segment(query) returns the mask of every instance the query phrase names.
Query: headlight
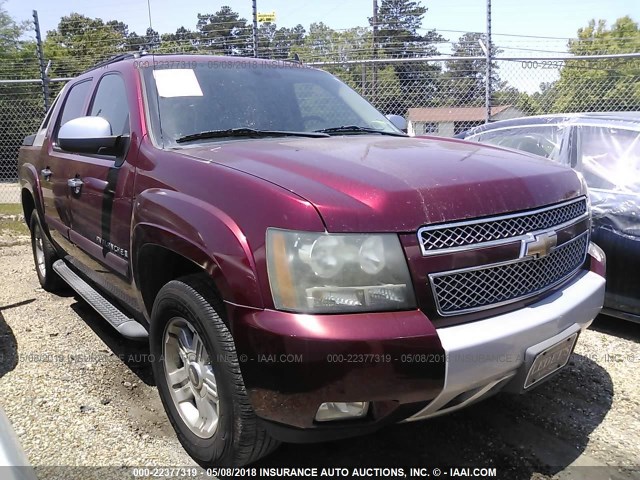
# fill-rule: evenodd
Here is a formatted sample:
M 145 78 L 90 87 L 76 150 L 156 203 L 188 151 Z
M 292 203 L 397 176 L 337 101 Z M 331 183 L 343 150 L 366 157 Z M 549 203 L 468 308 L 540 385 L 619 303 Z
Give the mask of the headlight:
M 407 265 L 397 234 L 332 234 L 289 231 L 277 229 L 268 229 L 266 247 L 268 275 L 276 309 L 305 313 L 325 313 L 379 311 L 397 310 L 415 308 L 415 299 Z

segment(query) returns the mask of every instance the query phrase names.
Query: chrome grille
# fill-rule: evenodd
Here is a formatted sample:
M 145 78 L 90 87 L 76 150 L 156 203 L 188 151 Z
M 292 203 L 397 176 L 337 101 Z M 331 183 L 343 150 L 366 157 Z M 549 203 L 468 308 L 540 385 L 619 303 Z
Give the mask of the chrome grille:
M 438 312 L 442 315 L 460 314 L 495 307 L 499 305 L 535 295 L 565 280 L 581 266 L 586 257 L 588 242 L 588 231 L 560 246 L 546 257 L 537 259 L 531 258 L 503 263 L 487 267 L 478 267 L 450 272 L 438 273 L 429 275 Z
M 442 253 L 442 249 L 449 249 L 513 238 L 532 232 L 559 226 L 579 219 L 587 214 L 587 202 L 585 197 L 552 206 L 521 213 L 470 221 L 458 222 L 451 224 L 422 228 L 418 231 L 418 235 L 423 255 Z

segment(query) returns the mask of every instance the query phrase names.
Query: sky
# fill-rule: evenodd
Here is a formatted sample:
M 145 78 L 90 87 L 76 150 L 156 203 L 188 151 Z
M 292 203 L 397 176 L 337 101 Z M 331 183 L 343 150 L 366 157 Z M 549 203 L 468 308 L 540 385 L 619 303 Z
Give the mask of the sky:
M 502 56 L 550 56 L 566 52 L 567 39 L 576 36 L 577 29 L 586 25 L 590 19 L 605 19 L 610 26 L 618 17 L 628 15 L 640 22 L 640 0 L 539 0 L 522 2 L 515 0 L 492 0 L 492 24 L 493 42 L 502 49 Z M 42 33 L 55 28 L 61 16 L 74 12 L 106 20 L 121 20 L 129 26 L 129 31 L 143 34 L 150 24 L 158 33 L 171 33 L 181 26 L 194 30 L 198 13 L 215 13 L 222 5 L 228 5 L 250 22 L 252 13 L 252 2 L 248 0 L 149 0 L 151 11 L 150 16 L 147 0 L 114 0 L 108 1 L 74 0 L 5 0 L 4 7 L 16 20 L 30 20 L 34 9 L 38 11 Z M 301 23 L 307 30 L 311 23 L 320 21 L 337 30 L 367 25 L 372 12 L 372 0 L 325 0 L 313 2 L 298 0 L 257 0 L 258 12 L 264 13 L 275 11 L 277 26 L 292 27 Z M 423 21 L 423 30 L 436 29 L 448 40 L 455 41 L 465 31 L 486 31 L 486 0 L 421 0 L 422 5 L 428 8 Z M 523 75 L 523 71 L 511 66 L 512 72 L 502 72 L 501 77 L 521 89 L 530 92 L 537 90 L 541 81 L 552 81 L 558 70 L 540 70 Z M 443 45 L 440 49 L 441 53 L 449 53 L 449 45 Z

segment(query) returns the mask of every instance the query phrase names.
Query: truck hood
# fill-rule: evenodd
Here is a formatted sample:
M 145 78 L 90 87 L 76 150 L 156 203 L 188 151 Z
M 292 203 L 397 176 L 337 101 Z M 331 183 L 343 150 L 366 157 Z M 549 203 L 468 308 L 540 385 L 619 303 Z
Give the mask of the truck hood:
M 583 193 L 580 179 L 571 169 L 562 167 L 542 158 L 509 150 L 451 139 L 393 137 L 376 135 L 354 135 L 325 138 L 285 138 L 233 141 L 193 145 L 180 150 L 183 154 L 202 160 L 222 164 L 278 185 L 311 202 L 319 212 L 329 232 L 411 232 L 424 225 L 529 209 L 562 201 Z M 239 202 L 243 192 L 238 192 Z

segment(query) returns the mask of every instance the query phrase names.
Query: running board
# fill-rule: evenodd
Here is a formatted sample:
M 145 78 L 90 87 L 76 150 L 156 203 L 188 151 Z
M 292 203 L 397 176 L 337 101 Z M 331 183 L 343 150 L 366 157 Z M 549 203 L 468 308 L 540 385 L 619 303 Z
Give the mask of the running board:
M 89 304 L 112 326 L 124 337 L 133 340 L 144 340 L 148 338 L 148 333 L 142 325 L 133 319 L 128 317 L 75 273 L 65 264 L 63 260 L 58 260 L 53 264 L 53 268 L 58 275 Z

